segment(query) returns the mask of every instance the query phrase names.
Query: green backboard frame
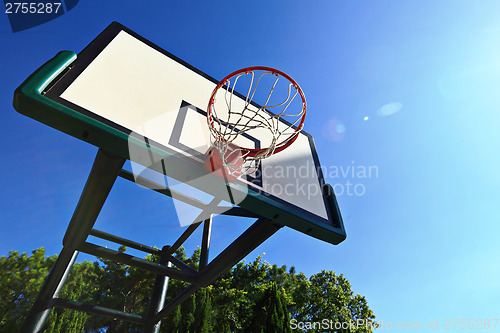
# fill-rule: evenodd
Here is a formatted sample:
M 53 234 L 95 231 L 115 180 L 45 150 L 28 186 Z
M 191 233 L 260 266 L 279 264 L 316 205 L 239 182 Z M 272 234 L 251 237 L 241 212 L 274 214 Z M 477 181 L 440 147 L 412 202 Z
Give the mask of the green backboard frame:
M 128 134 L 69 107 L 59 103 L 45 96 L 45 91 L 60 80 L 72 67 L 73 62 L 77 61 L 77 55 L 70 51 L 62 51 L 32 74 L 14 93 L 14 106 L 17 111 L 58 130 L 129 160 L 129 149 L 131 144 L 136 145 L 137 149 L 144 149 L 144 142 L 135 139 Z M 281 224 L 292 228 L 316 238 L 332 244 L 338 244 L 346 238 L 346 234 L 338 205 L 332 187 L 326 183 L 324 190 L 329 210 L 329 219 L 328 223 L 307 212 L 299 211 L 291 211 L 289 206 L 273 199 L 234 183 L 225 183 L 226 188 L 222 189 L 209 181 L 195 185 L 201 190 L 212 195 L 217 196 L 213 191 L 218 187 L 220 191 L 227 191 L 246 194 L 245 199 L 239 203 L 240 207 Z M 173 158 L 171 153 L 156 146 L 148 146 L 144 154 L 155 155 L 154 160 L 169 159 L 169 166 L 174 169 L 182 170 L 193 177 L 203 172 L 197 165 L 193 165 L 183 159 Z M 188 180 L 174 173 L 174 178 L 180 181 Z

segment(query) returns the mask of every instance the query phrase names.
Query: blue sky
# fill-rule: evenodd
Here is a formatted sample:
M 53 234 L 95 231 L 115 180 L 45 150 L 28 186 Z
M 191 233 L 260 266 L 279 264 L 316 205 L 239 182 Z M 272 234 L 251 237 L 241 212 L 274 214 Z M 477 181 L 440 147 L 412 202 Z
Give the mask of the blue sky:
M 48 23 L 17 33 L 12 33 L 5 13 L 0 20 L 1 56 L 0 104 L 4 121 L 0 142 L 3 153 L 0 211 L 0 255 L 7 255 L 9 250 L 28 252 L 43 246 L 50 255 L 60 252 L 62 237 L 98 149 L 17 113 L 12 107 L 13 90 L 38 67 L 62 49 L 78 52 L 112 21 L 119 22 L 217 79 L 237 69 L 255 64 L 280 68 L 298 80 L 308 99 L 308 111 L 305 129 L 314 136 L 321 162 L 326 168 L 375 167 L 378 172 L 370 177 L 330 175 L 327 180 L 339 189 L 348 181 L 363 190 L 363 195 L 339 194 L 338 199 L 349 238 L 336 247 L 284 228 L 247 257 L 249 261 L 265 251 L 265 259 L 274 264 L 292 266 L 309 275 L 325 269 L 347 276 L 355 292 L 365 295 L 378 320 L 396 322 L 441 322 L 452 318 L 481 320 L 498 318 L 500 293 L 498 257 L 500 165 L 500 124 L 498 87 L 500 83 L 500 4 L 495 1 L 303 1 L 205 2 L 109 1 L 100 2 L 82 1 L 68 13 Z M 180 229 L 172 218 L 173 204 L 163 197 L 122 180 L 116 184 L 95 227 L 156 246 L 171 242 Z M 249 221 L 222 219 L 213 229 L 214 252 L 221 249 L 249 225 Z M 189 246 L 193 247 L 201 236 L 198 232 Z

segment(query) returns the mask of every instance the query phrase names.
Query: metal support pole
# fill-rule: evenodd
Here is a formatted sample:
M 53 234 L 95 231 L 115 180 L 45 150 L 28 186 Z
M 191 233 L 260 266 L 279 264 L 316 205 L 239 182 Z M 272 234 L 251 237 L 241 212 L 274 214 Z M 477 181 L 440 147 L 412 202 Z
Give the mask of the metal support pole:
M 97 154 L 91 171 L 69 225 L 63 240 L 63 245 L 72 248 L 77 248 L 83 244 L 89 235 L 107 197 L 126 159 L 110 154 L 100 148 Z
M 135 314 L 121 311 L 91 304 L 87 303 L 59 298 L 56 298 L 51 301 L 53 307 L 61 307 L 87 313 L 94 314 L 120 320 L 131 322 L 138 324 L 144 324 L 144 319 L 142 316 Z
M 201 221 L 205 220 L 207 216 L 210 217 L 212 216 L 212 210 L 217 207 L 217 206 L 222 200 L 217 198 L 213 198 L 209 204 L 205 206 L 202 212 L 196 217 L 192 223 L 174 243 L 168 251 L 168 255 L 173 255 L 177 250 L 191 235 L 198 227 L 201 223 Z
M 265 218 L 260 218 L 203 269 L 199 272 L 200 276 L 196 284 L 191 285 L 184 290 L 166 305 L 156 316 L 154 321 L 159 321 L 172 311 L 185 300 L 198 290 L 211 284 L 216 279 L 236 264 L 263 242 L 271 236 L 282 227 Z
M 155 255 L 160 255 L 161 251 L 160 249 L 155 248 L 142 244 L 123 238 L 101 231 L 94 229 L 91 230 L 90 235 L 119 244 L 131 248 L 141 251 L 149 253 Z
M 153 272 L 154 273 L 169 276 L 173 278 L 192 283 L 195 283 L 197 279 L 197 273 L 195 269 L 187 270 L 180 270 L 163 265 L 140 258 L 129 255 L 125 253 L 121 253 L 118 251 L 110 249 L 87 242 L 78 249 L 82 252 L 93 255 L 97 257 L 109 259 L 115 262 L 131 266 Z
M 203 287 L 210 285 L 217 278 L 236 264 L 257 247 L 279 230 L 283 226 L 274 224 L 272 221 L 264 218 L 260 218 L 215 258 L 202 270 L 200 270 L 200 275 L 197 284 Z
M 157 313 L 163 309 L 165 302 L 168 286 L 169 281 L 169 277 L 162 275 L 156 275 L 150 300 L 149 308 L 148 313 L 148 317 L 143 333 L 159 333 L 161 324 L 161 320 L 156 323 L 153 320 Z M 160 254 L 159 263 L 171 267 L 171 263 L 167 260 L 169 259 L 168 250 L 169 246 L 164 246 Z
M 97 154 L 91 171 L 81 195 L 78 203 L 66 232 L 63 242 L 63 248 L 55 264 L 45 282 L 21 329 L 22 333 L 41 332 L 51 310 L 51 302 L 53 298 L 57 296 L 69 272 L 78 252 L 75 250 L 85 242 L 110 191 L 126 159 L 112 155 L 100 149 Z
M 205 219 L 199 273 L 171 256 L 177 249 L 194 231 L 200 223 L 193 223 L 171 247 L 165 245 L 160 254 L 160 263 L 154 263 L 85 242 L 90 233 L 116 242 L 122 242 L 150 253 L 154 251 L 149 247 L 92 229 L 106 199 L 125 161 L 125 158 L 118 157 L 99 149 L 89 176 L 63 240 L 63 249 L 42 288 L 22 328 L 21 333 L 43 332 L 43 328 L 53 306 L 60 306 L 146 324 L 145 333 L 159 333 L 160 321 L 169 313 L 198 290 L 209 285 L 218 277 L 229 269 L 282 227 L 268 219 L 260 218 L 211 262 L 208 264 L 208 256 L 212 223 L 211 214 L 221 200 L 214 198 L 210 204 L 204 206 L 203 211 L 195 221 Z M 152 293 L 148 315 L 144 317 L 88 304 L 57 298 L 60 291 L 78 254 L 78 250 L 155 272 L 157 273 Z M 165 305 L 166 295 L 169 279 L 166 275 L 193 283 Z M 249 215 L 244 211 L 234 211 L 238 214 Z M 180 270 L 170 267 L 173 262 Z
M 51 310 L 50 303 L 53 298 L 57 297 L 66 279 L 77 256 L 78 252 L 77 251 L 64 247 L 61 252 L 45 281 L 29 313 L 24 322 L 20 332 L 24 333 L 33 332 L 42 332 L 44 325 L 50 314 Z
M 193 223 L 188 226 L 188 227 L 174 243 L 169 249 L 168 252 L 169 255 L 174 255 L 175 253 L 180 247 L 191 235 L 198 227 L 201 223 Z
M 204 222 L 203 236 L 202 239 L 201 250 L 199 264 L 199 269 L 200 271 L 207 265 L 208 261 L 210 242 L 211 236 L 212 220 L 212 216 L 211 216 L 206 220 Z
M 201 286 L 192 284 L 193 285 L 188 286 L 173 299 L 157 314 L 153 320 L 153 322 L 157 322 L 161 320 L 183 302 L 187 299 L 193 294 L 200 289 L 201 289 Z

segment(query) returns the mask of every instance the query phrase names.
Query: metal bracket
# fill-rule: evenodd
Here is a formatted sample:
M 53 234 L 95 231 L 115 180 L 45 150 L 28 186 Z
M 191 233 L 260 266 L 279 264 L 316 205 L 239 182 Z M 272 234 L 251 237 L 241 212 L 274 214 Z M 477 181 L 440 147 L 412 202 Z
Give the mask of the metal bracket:
M 215 198 L 208 204 L 167 188 L 154 190 L 203 210 L 195 221 L 203 221 L 204 226 L 199 267 L 198 271 L 175 257 L 174 253 L 192 234 L 202 222 L 196 222 L 190 225 L 171 246 L 164 246 L 162 250 L 97 230 L 93 228 L 100 211 L 118 176 L 152 189 L 158 188 L 157 184 L 142 177 L 136 177 L 128 171 L 122 169 L 125 159 L 99 149 L 91 171 L 63 240 L 63 248 L 56 262 L 44 284 L 22 327 L 21 332 L 42 332 L 45 323 L 53 307 L 61 307 L 137 323 L 144 324 L 144 332 L 153 333 L 159 332 L 161 320 L 185 300 L 198 290 L 211 284 L 221 275 L 237 263 L 283 226 L 261 217 L 213 260 L 208 262 L 213 214 L 219 214 L 258 218 L 258 216 L 239 207 L 225 207 L 217 206 L 222 200 Z M 148 314 L 144 316 L 124 312 L 95 305 L 59 298 L 58 295 L 79 252 L 83 252 L 156 273 Z M 157 263 L 86 242 L 89 235 L 158 256 L 161 260 Z M 166 305 L 165 302 L 169 277 L 192 283 Z

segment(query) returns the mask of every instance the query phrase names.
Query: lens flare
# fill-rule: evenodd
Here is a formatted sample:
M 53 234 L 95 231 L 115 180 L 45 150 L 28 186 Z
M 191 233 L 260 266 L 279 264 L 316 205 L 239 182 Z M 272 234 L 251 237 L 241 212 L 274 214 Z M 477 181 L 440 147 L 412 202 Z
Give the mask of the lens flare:
M 328 139 L 326 140 L 337 142 L 342 140 L 344 136 L 346 131 L 346 127 L 340 120 L 333 118 L 327 121 L 323 126 L 322 133 L 324 138 Z
M 377 115 L 383 117 L 389 116 L 394 114 L 398 112 L 402 109 L 402 103 L 398 102 L 393 102 L 384 105 L 377 110 Z

